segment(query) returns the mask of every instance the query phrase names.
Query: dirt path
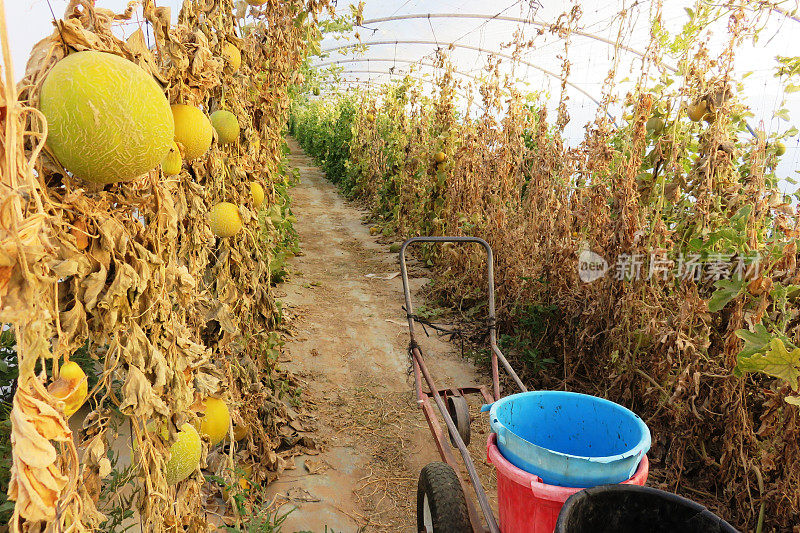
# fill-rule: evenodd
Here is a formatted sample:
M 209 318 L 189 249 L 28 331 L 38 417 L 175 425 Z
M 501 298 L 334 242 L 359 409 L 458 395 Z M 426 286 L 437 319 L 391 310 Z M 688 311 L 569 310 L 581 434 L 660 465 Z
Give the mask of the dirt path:
M 278 295 L 288 313 L 294 317 L 295 336 L 287 342 L 288 366 L 306 382 L 305 401 L 311 408 L 311 418 L 302 422 L 324 446 L 320 455 L 299 457 L 270 487 L 271 494 L 291 501 L 283 509 L 296 508 L 285 521 L 282 531 L 343 532 L 368 531 L 415 531 L 416 485 L 420 469 L 427 463 L 439 459 L 422 412 L 416 405 L 407 354 L 408 335 L 402 304 L 402 288 L 396 254 L 388 252 L 388 245 L 379 245 L 361 220 L 364 213 L 346 202 L 292 138 L 290 164 L 300 170 L 301 184 L 293 189 L 293 208 L 304 255 L 291 259 L 289 280 L 279 288 Z M 488 382 L 447 343 L 423 335 L 423 347 L 427 348 L 431 370 L 438 386 L 466 385 Z M 480 470 L 490 479 L 490 469 L 485 463 L 486 418 L 477 415 L 478 399 L 469 401 L 476 418 L 472 424 L 474 438 L 470 447 Z M 416 292 L 427 280 L 415 276 L 411 285 Z M 411 270 L 419 276 L 426 272 L 418 265 Z

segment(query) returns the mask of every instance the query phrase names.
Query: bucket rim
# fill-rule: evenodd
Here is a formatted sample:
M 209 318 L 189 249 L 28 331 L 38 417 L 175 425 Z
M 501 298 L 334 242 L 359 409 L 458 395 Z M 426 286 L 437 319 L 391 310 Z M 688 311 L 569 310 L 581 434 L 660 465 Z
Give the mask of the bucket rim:
M 491 431 L 506 439 L 503 433 L 507 433 L 531 446 L 548 454 L 592 463 L 605 464 L 621 461 L 634 457 L 646 455 L 652 445 L 652 438 L 649 428 L 640 416 L 624 406 L 610 400 L 597 396 L 582 393 L 567 391 L 552 391 L 539 390 L 518 393 L 506 396 L 492 403 L 489 410 Z M 624 411 L 631 415 L 636 424 L 640 428 L 641 437 L 638 442 L 629 449 L 619 454 L 604 456 L 582 456 L 561 452 L 540 446 L 516 434 L 500 422 L 496 415 L 497 409 L 512 400 L 524 396 L 568 396 L 585 398 L 609 405 L 618 410 Z
M 563 502 L 576 493 L 589 489 L 593 487 L 572 487 L 547 484 L 537 475 L 518 468 L 505 458 L 497 445 L 496 434 L 490 433 L 487 443 L 487 460 L 508 479 L 518 484 L 529 488 L 537 498 L 555 502 Z M 644 454 L 631 477 L 614 485 L 623 485 L 644 486 L 649 476 L 650 466 L 648 455 Z

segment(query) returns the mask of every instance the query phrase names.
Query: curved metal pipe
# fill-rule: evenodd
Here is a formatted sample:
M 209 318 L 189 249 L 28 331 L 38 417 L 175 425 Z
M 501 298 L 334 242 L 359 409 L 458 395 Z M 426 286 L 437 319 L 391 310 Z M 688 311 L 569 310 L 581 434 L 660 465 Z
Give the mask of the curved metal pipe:
M 416 44 L 433 45 L 445 48 L 451 47 L 467 49 L 485 53 L 493 54 L 525 65 L 538 70 L 565 83 L 576 90 L 583 94 L 600 107 L 602 107 L 602 103 L 585 90 L 564 78 L 559 74 L 553 72 L 538 65 L 516 58 L 507 54 L 492 51 L 469 45 L 454 43 L 449 43 L 426 40 L 400 40 L 388 41 L 375 41 L 363 43 L 342 45 L 323 49 L 322 52 L 330 52 L 350 48 L 356 48 L 360 46 L 390 45 L 405 44 Z M 609 113 L 609 117 L 613 119 Z
M 434 63 L 418 60 L 420 61 L 414 61 L 402 59 L 386 58 L 355 58 L 351 59 L 344 59 L 324 62 L 310 66 L 315 67 L 320 67 L 345 63 L 378 62 L 392 62 L 415 65 L 416 64 L 434 68 L 438 68 Z M 456 70 L 452 72 L 471 79 L 477 82 L 484 82 L 482 79 L 467 73 Z
M 488 21 L 495 20 L 513 22 L 532 25 L 538 27 L 549 29 L 552 25 L 545 23 L 539 22 L 527 19 L 516 17 L 498 15 L 492 16 L 483 14 L 435 13 L 430 13 L 426 14 L 416 14 L 400 15 L 376 18 L 364 20 L 360 26 L 363 27 L 367 24 L 391 21 L 418 19 L 446 18 L 469 19 L 480 19 Z M 644 57 L 645 53 L 638 50 L 615 42 L 600 36 L 578 30 L 574 30 L 570 33 L 605 43 L 616 48 L 619 48 L 634 54 L 640 57 Z M 674 67 L 665 64 L 664 67 L 673 72 L 678 72 Z
M 367 70 L 361 70 L 357 69 L 355 70 L 344 70 L 342 74 L 352 73 L 361 74 L 385 75 L 394 76 L 400 76 L 404 77 L 407 76 L 415 80 L 428 83 L 434 86 L 439 86 L 431 80 L 418 76 L 406 73 L 400 73 L 378 72 Z M 469 100 L 470 96 L 463 92 L 454 89 L 455 93 L 464 98 Z M 485 107 L 476 102 L 473 97 L 473 103 L 478 107 L 484 111 L 486 111 Z M 343 81 L 349 81 L 348 79 Z

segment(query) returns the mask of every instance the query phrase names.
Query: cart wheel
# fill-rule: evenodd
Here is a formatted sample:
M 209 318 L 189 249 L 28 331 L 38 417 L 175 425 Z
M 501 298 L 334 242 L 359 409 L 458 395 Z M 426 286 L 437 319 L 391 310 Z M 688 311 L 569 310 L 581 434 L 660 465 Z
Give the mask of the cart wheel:
M 472 531 L 472 527 L 468 515 L 466 500 L 461 485 L 455 472 L 451 466 L 442 462 L 432 462 L 424 467 L 421 472 L 418 483 L 417 502 L 417 531 L 424 533 L 461 533 Z
M 470 416 L 468 403 L 463 396 L 447 396 L 447 409 L 456 426 L 461 437 L 465 445 L 469 445 L 471 436 L 470 425 Z M 452 435 L 450 437 L 451 445 L 455 448 L 457 447 Z

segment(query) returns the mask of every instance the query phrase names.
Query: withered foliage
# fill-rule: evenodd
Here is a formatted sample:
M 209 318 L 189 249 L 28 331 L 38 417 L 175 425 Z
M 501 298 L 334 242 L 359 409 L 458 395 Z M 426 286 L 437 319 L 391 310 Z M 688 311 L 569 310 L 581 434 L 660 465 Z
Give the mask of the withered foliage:
M 16 501 L 11 531 L 94 531 L 105 518 L 97 505 L 103 479 L 110 471 L 108 451 L 115 436 L 110 424 L 117 409 L 127 418 L 140 492 L 136 504 L 145 531 L 208 529 L 199 473 L 174 487 L 167 486 L 163 471 L 178 427 L 197 418 L 191 407 L 207 395 L 222 396 L 230 404 L 234 423 L 251 427 L 246 446 L 262 464 L 257 477 L 271 480 L 284 465 L 277 448 L 283 443 L 280 430 L 289 419 L 269 349 L 275 346 L 273 331 L 280 316 L 270 293 L 270 264 L 279 235 L 270 217 L 252 207 L 250 181 L 261 182 L 267 194 L 266 209 L 282 200 L 274 189 L 286 180 L 280 168 L 289 86 L 297 82 L 298 69 L 325 0 L 270 0 L 258 9 L 228 0 L 184 1 L 176 26 L 170 24 L 170 10 L 147 0 L 118 15 L 89 0 L 72 0 L 51 35 L 33 47 L 24 78 L 15 91 L 9 70 L 0 86 L 0 143 L 4 153 L 0 194 L 0 321 L 11 326 L 16 334 L 20 373 L 11 413 L 13 458 L 10 498 Z M 242 128 L 241 141 L 221 147 L 215 141 L 209 153 L 185 166 L 180 175 L 166 178 L 158 168 L 133 181 L 99 188 L 80 181 L 62 169 L 46 148 L 47 124 L 37 107 L 40 86 L 54 64 L 70 52 L 96 50 L 117 54 L 138 64 L 163 86 L 170 102 L 200 106 L 207 113 L 223 107 L 235 113 Z M 80 432 L 74 436 L 64 418 L 62 402 L 48 393 L 44 368 L 56 369 L 87 341 L 99 378 Z M 220 200 L 239 204 L 245 229 L 231 239 L 214 239 L 207 220 L 209 208 Z M 221 55 L 226 40 L 240 49 L 244 60 L 238 72 L 230 72 Z M 147 19 L 124 41 L 112 29 L 121 21 L 128 30 L 138 12 Z M 168 427 L 170 437 L 164 441 L 153 428 Z

